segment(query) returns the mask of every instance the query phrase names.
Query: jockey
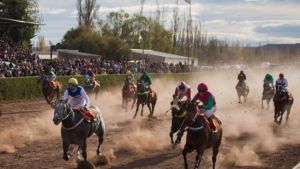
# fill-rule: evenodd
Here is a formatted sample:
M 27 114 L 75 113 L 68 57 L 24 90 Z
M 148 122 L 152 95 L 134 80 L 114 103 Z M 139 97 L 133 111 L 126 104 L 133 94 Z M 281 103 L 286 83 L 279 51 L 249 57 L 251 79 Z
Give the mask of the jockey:
M 134 76 L 130 70 L 127 70 L 126 75 L 126 80 L 125 78 L 124 83 L 125 86 L 128 84 L 126 83 L 130 84 L 135 85 L 135 80 Z
M 92 72 L 92 68 L 90 66 L 86 65 L 85 68 L 85 73 L 84 75 L 85 79 L 85 83 L 88 85 L 93 85 L 94 82 L 95 84 L 96 79 L 96 75 Z M 92 82 L 91 84 L 89 83 Z
M 264 82 L 265 83 L 271 83 L 273 85 L 274 82 L 273 77 L 270 73 L 268 73 L 265 75 Z
M 237 83 L 236 88 L 239 86 L 245 85 L 246 76 L 243 71 L 242 69 L 238 75 L 237 80 L 238 78 L 238 85 Z
M 44 71 L 43 74 L 44 75 L 46 80 L 49 82 L 50 82 L 56 79 L 56 77 L 55 70 L 53 68 L 49 67 L 50 68 L 46 68 Z
M 191 90 L 190 86 L 183 81 L 181 81 L 179 85 L 176 87 L 175 92 L 173 95 L 173 97 L 178 97 L 180 99 L 184 97 L 185 95 L 187 98 L 186 102 L 187 100 L 188 102 L 191 101 Z
M 287 93 L 288 92 L 287 88 L 288 86 L 288 82 L 286 78 L 284 78 L 284 74 L 282 72 L 281 74 L 280 72 L 279 77 L 276 81 L 276 92 L 279 92 L 280 88 L 280 87 Z
M 79 85 L 78 86 L 78 82 L 76 78 L 70 78 L 68 81 L 68 86 L 64 93 L 63 99 L 66 103 L 68 101 L 69 97 L 69 95 L 72 99 L 70 103 L 70 107 L 73 109 L 77 109 L 86 116 L 87 116 L 92 119 L 94 117 L 90 114 L 92 113 L 86 108 L 89 106 L 90 102 L 90 100 L 84 89 L 84 88 Z
M 140 81 L 143 86 L 145 86 L 145 88 L 149 90 L 150 94 L 152 91 L 150 86 L 152 83 L 152 79 L 146 70 L 144 69 L 142 73 L 142 76 L 140 77 Z
M 197 102 L 195 101 L 200 100 L 202 103 L 201 107 L 200 105 L 199 107 L 201 111 L 203 111 L 205 116 L 208 120 L 210 124 L 211 129 L 214 131 L 216 129 L 213 123 L 212 118 L 210 118 L 217 110 L 216 106 L 216 102 L 214 97 L 208 90 L 208 88 L 206 84 L 202 83 L 200 83 L 197 88 L 198 92 L 194 97 L 192 100 L 192 102 Z

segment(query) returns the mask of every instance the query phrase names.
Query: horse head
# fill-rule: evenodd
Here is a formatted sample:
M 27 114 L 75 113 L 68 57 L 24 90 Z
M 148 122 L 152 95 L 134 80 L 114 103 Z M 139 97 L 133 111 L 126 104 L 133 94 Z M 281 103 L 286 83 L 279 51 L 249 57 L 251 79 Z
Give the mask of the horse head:
M 186 104 L 185 102 L 181 100 L 176 96 L 174 96 L 172 102 L 171 101 L 171 105 L 170 109 L 172 113 L 172 117 L 175 118 L 184 118 L 186 114 L 185 108 Z
M 53 121 L 55 125 L 58 125 L 60 122 L 68 117 L 72 110 L 70 107 L 70 105 L 63 100 L 61 99 L 60 99 L 56 102 L 55 107 Z

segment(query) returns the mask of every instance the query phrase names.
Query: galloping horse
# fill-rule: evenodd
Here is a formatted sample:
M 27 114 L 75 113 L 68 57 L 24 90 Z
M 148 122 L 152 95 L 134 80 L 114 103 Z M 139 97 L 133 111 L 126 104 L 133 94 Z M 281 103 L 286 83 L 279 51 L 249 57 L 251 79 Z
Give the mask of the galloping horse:
M 262 109 L 264 108 L 263 103 L 265 99 L 267 104 L 267 109 L 269 109 L 269 104 L 271 99 L 274 97 L 275 93 L 275 88 L 273 84 L 268 82 L 264 82 L 263 87 L 262 102 Z
M 193 103 L 189 103 L 186 107 L 187 114 L 186 117 L 187 123 L 189 123 L 190 124 L 187 130 L 186 143 L 182 152 L 184 160 L 185 168 L 186 169 L 188 169 L 188 165 L 186 155 L 194 150 L 198 151 L 197 152 L 196 159 L 196 163 L 194 169 L 198 169 L 205 149 L 207 148 L 211 148 L 212 146 L 213 152 L 212 160 L 213 164 L 213 169 L 215 169 L 216 158 L 218 153 L 222 138 L 222 129 L 221 125 L 216 118 L 212 117 L 214 123 L 216 127 L 216 132 L 212 132 L 203 114 L 199 115 L 199 109 L 197 104 Z
M 185 125 L 185 115 L 186 117 L 185 104 L 186 106 L 185 102 L 182 102 L 178 97 L 174 97 L 172 102 L 171 103 L 171 107 L 170 109 L 172 113 L 172 118 L 171 129 L 169 135 L 171 139 L 171 144 L 174 145 L 173 134 L 179 130 L 181 126 Z
M 238 84 L 236 87 L 236 88 L 238 96 L 239 102 L 237 103 L 241 103 L 241 96 L 245 97 L 244 98 L 244 102 L 248 101 L 247 100 L 247 97 L 249 93 L 249 88 L 246 84 L 245 82 L 241 84 Z
M 273 99 L 275 109 L 274 112 L 274 122 L 280 125 L 285 111 L 287 111 L 286 119 L 286 123 L 288 123 L 290 111 L 294 100 L 292 94 L 290 92 L 286 93 L 281 87 L 278 92 L 277 91 Z M 279 121 L 278 119 L 279 117 Z
M 137 85 L 137 103 L 136 110 L 135 114 L 133 118 L 135 118 L 139 109 L 139 105 L 142 104 L 141 112 L 141 116 L 143 116 L 143 109 L 145 104 L 147 104 L 147 106 L 150 112 L 149 117 L 152 117 L 154 112 L 154 109 L 156 104 L 157 98 L 157 93 L 152 90 L 151 94 L 141 82 L 138 82 Z
M 93 81 L 92 79 L 86 79 L 84 87 L 85 90 L 88 95 L 95 94 L 95 98 L 96 100 L 100 91 L 100 82 L 97 80 Z
M 70 153 L 68 152 L 70 144 L 78 145 L 77 156 L 78 160 L 80 160 L 80 148 L 82 151 L 82 155 L 85 161 L 87 160 L 87 151 L 86 153 L 87 146 L 86 142 L 87 138 L 91 136 L 95 132 L 98 137 L 98 146 L 96 152 L 98 156 L 101 152 L 100 145 L 103 143 L 105 130 L 105 125 L 102 116 L 102 114 L 98 107 L 94 106 L 90 106 L 90 109 L 96 113 L 96 117 L 93 123 L 89 123 L 85 121 L 85 118 L 79 110 L 71 109 L 70 105 L 62 100 L 58 100 L 56 104 L 54 114 L 53 121 L 56 126 L 62 121 L 61 130 L 61 135 L 63 143 L 63 159 L 67 161 L 70 159 Z
M 55 103 L 59 98 L 59 93 L 62 87 L 62 85 L 56 80 L 48 81 L 46 77 L 43 75 L 41 75 L 37 80 L 38 84 L 41 84 L 42 86 L 42 92 L 46 100 L 46 101 L 50 106 L 54 108 L 55 104 Z
M 126 108 L 125 109 L 127 113 L 128 108 L 128 104 L 132 99 L 133 101 L 131 108 L 132 110 L 134 106 L 134 105 L 136 102 L 136 87 L 132 84 L 128 82 L 126 83 L 125 84 L 122 89 L 122 108 Z

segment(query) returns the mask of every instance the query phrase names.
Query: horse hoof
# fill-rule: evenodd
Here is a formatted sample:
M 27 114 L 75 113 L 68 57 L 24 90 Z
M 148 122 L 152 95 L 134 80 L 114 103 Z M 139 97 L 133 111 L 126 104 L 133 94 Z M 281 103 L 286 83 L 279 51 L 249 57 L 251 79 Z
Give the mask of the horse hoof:
M 62 158 L 66 161 L 68 161 L 70 158 L 70 156 L 65 156 Z

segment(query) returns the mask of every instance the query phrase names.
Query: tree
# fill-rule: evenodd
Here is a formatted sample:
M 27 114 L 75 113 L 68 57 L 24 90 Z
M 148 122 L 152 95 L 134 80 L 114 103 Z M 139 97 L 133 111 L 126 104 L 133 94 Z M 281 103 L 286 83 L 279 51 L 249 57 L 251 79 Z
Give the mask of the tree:
M 39 51 L 46 51 L 47 49 L 45 44 L 45 40 L 44 36 L 39 36 L 38 39 L 38 47 Z
M 42 17 L 40 16 L 39 11 L 37 0 L 3 0 L 1 1 L 5 4 L 0 15 L 2 17 L 3 17 L 30 22 L 40 23 L 42 21 Z M 11 38 L 14 42 L 19 42 L 23 44 L 26 44 L 31 45 L 31 41 L 30 40 L 34 37 L 36 32 L 39 31 L 40 27 L 39 25 L 29 25 L 24 24 L 20 25 L 15 25 L 8 27 L 10 28 L 0 29 L 0 34 L 4 34 Z
M 77 4 L 78 18 L 78 25 L 85 28 L 90 29 L 94 26 L 94 20 L 97 19 L 97 13 L 100 7 L 100 6 L 96 4 L 96 0 L 84 0 L 84 4 L 83 5 L 82 0 L 77 0 Z

